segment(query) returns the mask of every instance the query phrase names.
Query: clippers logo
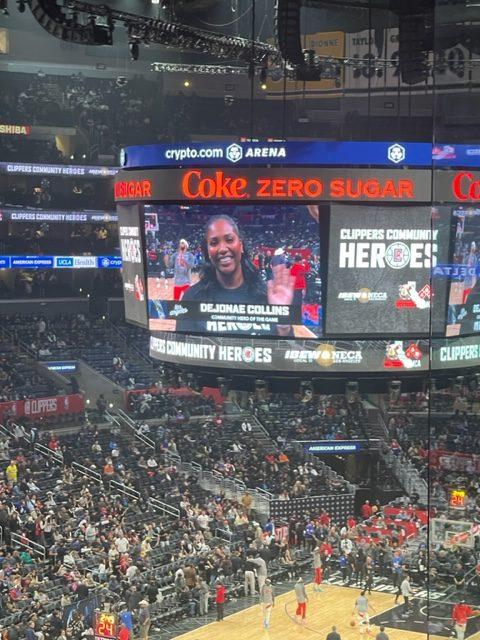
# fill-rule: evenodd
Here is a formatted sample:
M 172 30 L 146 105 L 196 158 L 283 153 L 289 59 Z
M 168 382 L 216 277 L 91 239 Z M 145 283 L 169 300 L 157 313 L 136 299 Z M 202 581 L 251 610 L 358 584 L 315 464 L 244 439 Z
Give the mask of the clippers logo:
M 406 154 L 406 150 L 401 144 L 395 143 L 388 148 L 387 155 L 388 159 L 393 163 L 397 164 L 405 160 Z
M 411 253 L 409 247 L 405 243 L 401 242 L 394 242 L 388 246 L 385 255 L 385 261 L 391 268 L 396 269 L 401 269 L 408 265 L 410 261 Z
M 244 347 L 242 351 L 242 360 L 247 363 L 251 363 L 255 362 L 255 350 L 251 347 Z
M 243 156 L 243 150 L 239 145 L 234 143 L 227 147 L 226 152 L 226 157 L 230 162 L 235 163 L 239 162 Z

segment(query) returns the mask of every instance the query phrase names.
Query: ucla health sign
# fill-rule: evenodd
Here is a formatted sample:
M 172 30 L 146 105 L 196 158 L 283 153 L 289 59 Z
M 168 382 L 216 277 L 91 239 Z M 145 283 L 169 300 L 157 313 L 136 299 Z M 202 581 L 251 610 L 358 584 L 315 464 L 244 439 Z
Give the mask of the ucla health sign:
M 16 268 L 29 269 L 49 269 L 53 268 L 60 269 L 118 269 L 122 267 L 122 261 L 120 256 L 0 256 L 0 269 Z

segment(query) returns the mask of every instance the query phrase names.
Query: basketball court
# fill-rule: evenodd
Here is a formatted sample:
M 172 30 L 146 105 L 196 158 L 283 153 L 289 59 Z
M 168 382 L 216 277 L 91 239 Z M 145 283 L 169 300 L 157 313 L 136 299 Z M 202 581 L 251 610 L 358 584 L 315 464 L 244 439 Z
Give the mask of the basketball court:
M 307 606 L 307 617 L 304 624 L 298 624 L 295 615 L 296 603 L 294 591 L 290 591 L 276 598 L 269 629 L 264 629 L 262 612 L 259 604 L 228 616 L 228 603 L 225 610 L 227 614 L 223 622 L 213 622 L 177 637 L 183 640 L 253 640 L 259 638 L 274 640 L 287 640 L 325 638 L 334 624 L 343 640 L 365 640 L 376 637 L 381 623 L 385 626 L 385 630 L 391 640 L 425 640 L 427 636 L 427 619 L 423 611 L 427 604 L 427 600 L 418 600 L 407 619 L 402 620 L 403 606 L 394 604 L 394 594 L 374 592 L 368 598 L 376 613 L 371 613 L 371 635 L 360 633 L 358 625 L 350 626 L 355 601 L 360 593 L 360 589 L 323 584 L 323 591 L 315 594 L 311 584 L 306 587 L 309 599 Z M 429 639 L 440 640 L 449 636 L 451 607 L 447 606 L 438 610 L 440 617 L 437 634 L 433 634 L 431 624 Z M 466 637 L 470 640 L 480 639 L 480 626 L 468 624 Z

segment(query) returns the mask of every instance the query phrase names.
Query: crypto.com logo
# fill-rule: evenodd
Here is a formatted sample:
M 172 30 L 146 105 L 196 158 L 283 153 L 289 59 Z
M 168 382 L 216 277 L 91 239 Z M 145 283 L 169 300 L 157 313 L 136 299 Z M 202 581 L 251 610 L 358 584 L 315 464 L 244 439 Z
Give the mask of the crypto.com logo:
M 406 152 L 405 148 L 401 144 L 396 143 L 388 147 L 387 156 L 390 161 L 397 164 L 405 160 Z
M 241 160 L 243 156 L 243 152 L 242 147 L 235 143 L 227 147 L 226 152 L 226 157 L 230 162 L 235 163 Z

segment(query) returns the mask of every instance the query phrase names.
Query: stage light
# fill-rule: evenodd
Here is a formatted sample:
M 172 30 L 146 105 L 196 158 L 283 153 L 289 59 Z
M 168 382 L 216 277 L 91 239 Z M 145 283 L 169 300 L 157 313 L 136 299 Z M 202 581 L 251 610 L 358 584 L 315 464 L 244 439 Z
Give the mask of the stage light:
M 267 89 L 267 85 L 266 83 L 262 83 L 261 85 L 261 89 L 265 91 Z
M 159 5 L 160 4 L 160 0 L 151 0 L 151 4 L 155 5 Z
M 164 11 L 165 10 L 169 8 L 169 0 L 162 0 L 161 7 Z
M 132 42 L 130 43 L 129 44 L 129 49 L 132 62 L 133 61 L 137 61 L 139 57 L 139 46 L 138 42 Z
M 184 87 L 188 88 L 190 86 L 190 82 L 187 80 L 185 80 L 183 84 L 184 84 Z

